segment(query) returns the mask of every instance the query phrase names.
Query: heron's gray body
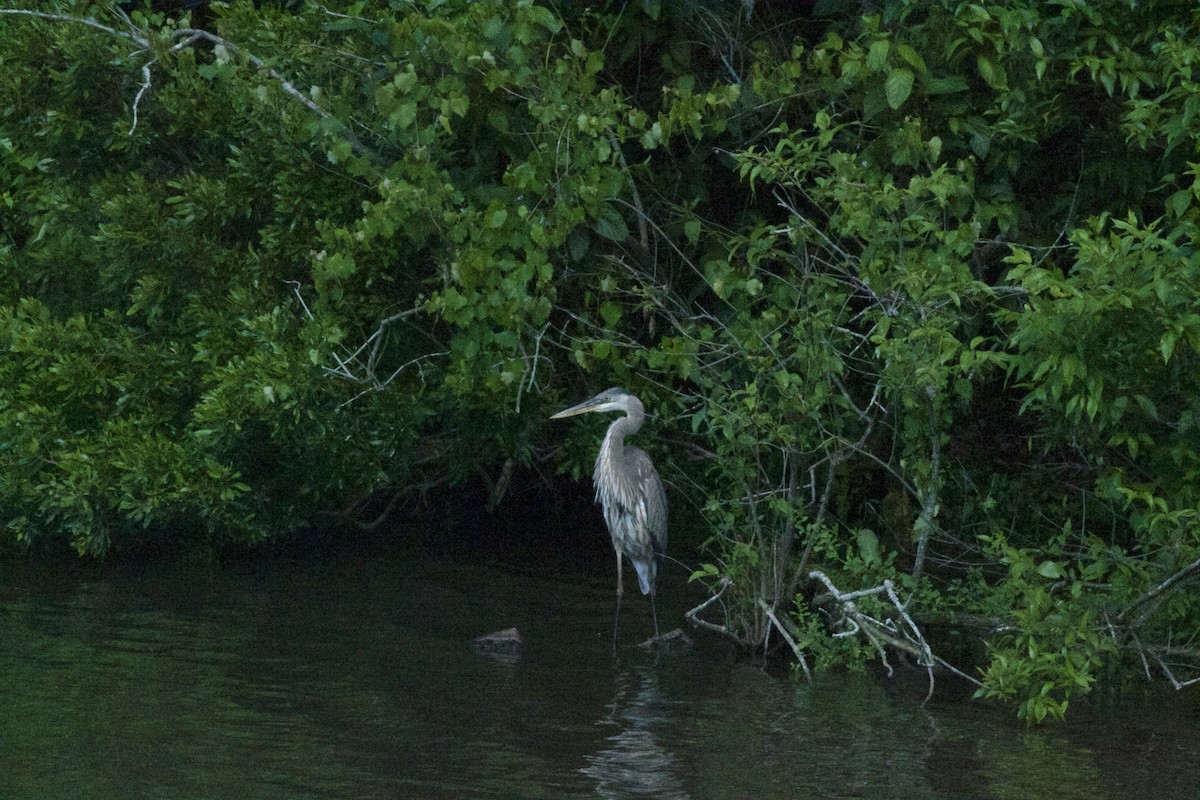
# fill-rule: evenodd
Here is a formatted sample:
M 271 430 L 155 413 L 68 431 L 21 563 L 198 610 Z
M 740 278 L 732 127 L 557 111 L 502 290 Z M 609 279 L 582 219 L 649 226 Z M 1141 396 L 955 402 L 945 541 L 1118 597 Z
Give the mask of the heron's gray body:
M 641 592 L 648 595 L 655 591 L 658 556 L 665 552 L 667 531 L 667 506 L 663 486 L 649 456 L 641 449 L 624 443 L 625 436 L 636 431 L 641 426 L 642 414 L 620 417 L 610 425 L 598 454 L 593 475 L 597 502 L 602 506 L 605 519 L 615 550 L 629 559 L 636 571 Z
M 643 404 L 626 390 L 613 387 L 589 400 L 555 414 L 551 418 L 561 418 L 589 412 L 623 411 L 625 415 L 615 420 L 608 428 L 595 463 L 593 476 L 597 502 L 601 505 L 617 559 L 617 615 L 614 619 L 614 650 L 621 597 L 623 593 L 622 570 L 623 558 L 628 558 L 636 571 L 641 592 L 651 596 L 652 602 L 656 592 L 657 560 L 665 552 L 667 536 L 667 502 L 662 483 L 648 455 L 641 449 L 625 444 L 625 437 L 639 431 L 645 417 Z M 655 633 L 657 638 L 657 619 L 654 613 Z

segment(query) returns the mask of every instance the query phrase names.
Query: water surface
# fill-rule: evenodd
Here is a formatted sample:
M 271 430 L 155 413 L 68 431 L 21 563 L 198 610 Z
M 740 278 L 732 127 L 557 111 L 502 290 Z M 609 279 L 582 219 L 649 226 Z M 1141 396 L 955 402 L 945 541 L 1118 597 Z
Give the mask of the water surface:
M 1200 798 L 1200 706 L 1194 692 L 1088 709 L 1065 724 L 1029 729 L 1005 710 L 966 701 L 948 682 L 925 708 L 923 678 L 882 681 L 862 675 L 825 675 L 811 686 L 733 656 L 724 645 L 701 636 L 690 653 L 655 656 L 635 646 L 650 630 L 644 598 L 627 593 L 619 657 L 610 655 L 612 565 L 603 560 L 540 567 L 536 553 L 509 559 L 398 556 L 340 559 L 334 564 L 285 560 L 200 573 L 158 567 L 76 578 L 16 565 L 0 571 L 0 799 L 13 800 L 140 798 L 774 798 L 1150 798 Z M 472 637 L 515 624 L 527 641 L 519 658 L 494 658 L 472 651 Z M 677 574 L 659 601 L 664 628 L 674 626 L 694 598 Z

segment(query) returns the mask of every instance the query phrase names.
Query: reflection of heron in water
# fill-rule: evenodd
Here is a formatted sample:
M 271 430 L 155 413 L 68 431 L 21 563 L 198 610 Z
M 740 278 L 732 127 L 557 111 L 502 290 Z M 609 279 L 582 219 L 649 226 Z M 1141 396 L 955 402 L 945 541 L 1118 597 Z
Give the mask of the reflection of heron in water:
M 595 464 L 593 476 L 597 500 L 601 505 L 617 558 L 617 598 L 613 629 L 613 646 L 615 651 L 621 600 L 623 593 L 622 568 L 623 557 L 627 557 L 634 566 L 642 594 L 650 595 L 655 639 L 658 635 L 655 602 L 657 559 L 665 552 L 667 531 L 667 501 L 661 481 L 649 456 L 640 448 L 624 445 L 625 437 L 639 430 L 645 417 L 643 404 L 632 394 L 622 388 L 610 388 L 589 400 L 554 414 L 551 418 L 556 419 L 592 412 L 622 411 L 626 414 L 611 423 L 603 440 Z
M 611 713 L 598 721 L 603 725 L 616 725 L 620 730 L 605 739 L 603 750 L 586 757 L 588 764 L 579 771 L 595 780 L 597 795 L 606 798 L 652 797 L 664 800 L 691 800 L 679 776 L 681 768 L 676 755 L 667 745 L 676 738 L 659 729 L 669 724 L 673 715 L 668 709 L 671 701 L 664 697 L 658 685 L 658 676 L 653 669 L 619 674 L 616 683 L 617 697 Z

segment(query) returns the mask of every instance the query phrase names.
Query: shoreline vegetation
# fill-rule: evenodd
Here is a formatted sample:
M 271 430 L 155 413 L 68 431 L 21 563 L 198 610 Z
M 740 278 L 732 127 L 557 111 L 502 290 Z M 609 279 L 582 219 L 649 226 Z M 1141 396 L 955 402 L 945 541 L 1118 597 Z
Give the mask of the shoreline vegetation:
M 149 539 L 214 551 L 265 545 L 297 529 L 334 523 L 371 535 L 467 486 L 483 512 L 504 514 L 551 492 L 557 475 L 586 479 L 598 432 L 546 424 L 550 411 L 606 385 L 623 385 L 643 399 L 650 417 L 641 437 L 704 555 L 690 578 L 710 592 L 691 620 L 747 649 L 790 652 L 799 672 L 906 661 L 935 679 L 952 672 L 1031 722 L 1060 717 L 1092 687 L 1154 682 L 1180 689 L 1200 681 L 1200 363 L 1199 10 L 1171 2 L 850 2 L 476 1 L 29 3 L 7 0 L 0 4 L 0 511 L 9 550 L 33 555 L 69 546 L 81 557 L 119 559 Z

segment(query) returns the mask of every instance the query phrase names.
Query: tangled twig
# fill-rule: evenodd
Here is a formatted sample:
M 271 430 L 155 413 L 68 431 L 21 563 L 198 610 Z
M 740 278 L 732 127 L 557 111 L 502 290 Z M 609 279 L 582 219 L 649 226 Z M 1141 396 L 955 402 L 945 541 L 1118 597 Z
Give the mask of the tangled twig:
M 886 579 L 880 586 L 842 593 L 822 571 L 809 571 L 809 578 L 822 582 L 828 593 L 816 598 L 815 603 L 834 601 L 840 605 L 840 623 L 848 627 L 832 635 L 840 638 L 861 634 L 874 646 L 890 676 L 894 673 L 887 658 L 885 645 L 910 654 L 926 669 L 929 680 L 929 689 L 924 702 L 931 698 L 935 687 L 934 666 L 939 666 L 977 686 L 981 685 L 980 681 L 963 672 L 935 654 L 898 595 L 892 582 Z M 860 597 L 885 595 L 895 609 L 898 619 L 877 619 L 862 611 L 855 601 Z

